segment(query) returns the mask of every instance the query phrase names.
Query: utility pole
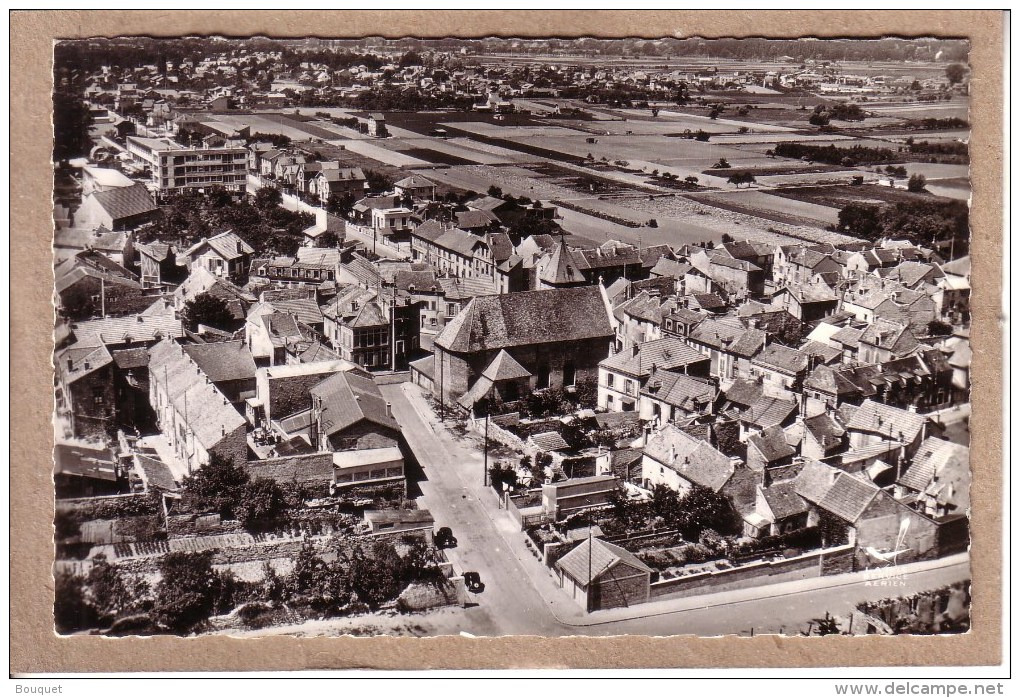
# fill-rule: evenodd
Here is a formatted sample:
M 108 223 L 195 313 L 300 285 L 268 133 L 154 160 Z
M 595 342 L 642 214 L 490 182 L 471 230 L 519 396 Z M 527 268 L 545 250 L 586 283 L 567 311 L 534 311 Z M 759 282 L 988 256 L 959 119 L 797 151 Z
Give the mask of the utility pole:
M 489 413 L 488 404 L 486 404 L 484 441 L 483 478 L 483 486 L 488 485 L 488 466 L 489 444 Z
M 396 290 L 396 286 L 394 281 L 391 307 L 390 311 L 391 317 L 391 370 L 396 373 Z
M 101 283 L 101 317 L 105 319 L 105 280 L 102 276 L 100 279 Z

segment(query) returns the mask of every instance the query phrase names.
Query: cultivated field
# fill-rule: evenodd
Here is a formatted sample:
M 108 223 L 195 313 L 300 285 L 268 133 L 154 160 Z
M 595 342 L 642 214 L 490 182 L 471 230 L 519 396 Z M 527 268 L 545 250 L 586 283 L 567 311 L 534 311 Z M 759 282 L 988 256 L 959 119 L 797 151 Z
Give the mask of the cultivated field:
M 831 225 L 837 222 L 838 209 L 805 201 L 776 196 L 771 193 L 754 189 L 746 188 L 729 191 L 692 194 L 686 196 L 696 201 L 719 207 L 794 225 L 809 224 Z

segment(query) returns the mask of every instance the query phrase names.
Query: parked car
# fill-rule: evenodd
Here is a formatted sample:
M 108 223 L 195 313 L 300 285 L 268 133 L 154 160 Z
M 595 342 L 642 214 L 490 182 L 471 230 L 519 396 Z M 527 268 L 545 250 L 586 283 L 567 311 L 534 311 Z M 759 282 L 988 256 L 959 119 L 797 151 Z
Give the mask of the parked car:
M 451 529 L 448 527 L 441 527 L 434 535 L 434 543 L 436 547 L 440 549 L 453 548 L 457 546 L 457 539 L 453 535 Z
M 478 572 L 470 571 L 472 572 L 465 572 L 463 576 L 467 590 L 473 593 L 480 593 L 484 591 L 485 585 L 481 580 Z

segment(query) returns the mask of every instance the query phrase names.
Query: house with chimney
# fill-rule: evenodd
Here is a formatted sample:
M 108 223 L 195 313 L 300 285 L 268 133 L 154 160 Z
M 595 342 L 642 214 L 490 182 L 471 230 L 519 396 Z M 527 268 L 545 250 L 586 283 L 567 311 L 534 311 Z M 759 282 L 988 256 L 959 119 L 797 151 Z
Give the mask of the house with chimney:
M 238 466 L 247 463 L 247 423 L 228 398 L 210 379 L 183 346 L 168 338 L 150 349 L 149 366 L 150 403 L 155 413 L 159 429 L 167 440 L 182 470 L 187 474 L 192 474 L 208 463 L 214 455 L 232 461 Z
M 599 362 L 598 401 L 599 408 L 616 412 L 637 410 L 641 401 L 641 390 L 653 372 L 659 370 L 708 378 L 710 359 L 677 338 L 663 338 L 631 346 Z
M 180 260 L 192 271 L 197 267 L 203 268 L 215 275 L 237 281 L 247 279 L 254 249 L 233 231 L 226 231 L 209 238 L 204 238 L 182 253 Z

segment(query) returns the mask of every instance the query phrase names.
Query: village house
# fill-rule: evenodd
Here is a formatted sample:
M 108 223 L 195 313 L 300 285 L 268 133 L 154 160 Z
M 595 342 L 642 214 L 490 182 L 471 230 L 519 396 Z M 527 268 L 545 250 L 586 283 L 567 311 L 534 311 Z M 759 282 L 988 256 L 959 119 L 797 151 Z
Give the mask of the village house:
M 971 475 L 969 447 L 934 437 L 927 437 L 913 456 L 911 464 L 896 482 L 895 493 L 898 499 L 912 503 L 918 511 L 935 518 L 957 514 L 969 515 Z
M 493 252 L 488 236 L 477 236 L 457 228 L 447 228 L 443 223 L 434 220 L 423 223 L 411 232 L 411 242 L 412 260 L 433 266 L 442 274 L 466 278 L 480 278 L 494 281 L 495 275 Z
M 803 382 L 811 365 L 812 357 L 801 351 L 779 344 L 769 344 L 751 359 L 750 377 L 761 380 L 765 394 L 776 397 L 792 398 L 800 394 Z
M 640 391 L 639 415 L 642 420 L 655 425 L 709 416 L 713 413 L 719 393 L 717 385 L 707 378 L 656 368 L 648 377 Z
M 174 286 L 182 281 L 186 276 L 186 268 L 177 264 L 176 256 L 177 252 L 175 245 L 158 242 L 136 243 L 134 248 L 138 258 L 138 264 L 141 283 L 145 288 Z
M 98 317 L 131 315 L 142 311 L 153 302 L 154 297 L 146 294 L 145 290 L 134 274 L 96 251 L 86 250 L 66 259 L 54 269 L 55 281 L 55 292 L 58 300 L 60 316 L 75 321 Z
M 169 443 L 174 454 L 187 474 L 192 474 L 208 463 L 213 455 L 232 461 L 238 466 L 247 463 L 246 421 L 182 346 L 169 339 L 161 342 L 150 350 L 150 402 L 155 413 L 160 430 Z
M 232 280 L 244 280 L 248 275 L 254 249 L 239 236 L 231 231 L 226 231 L 210 238 L 204 238 L 182 253 L 181 258 L 191 271 L 196 267 L 202 267 L 217 276 L 226 277 Z
M 307 192 L 324 206 L 328 203 L 331 196 L 339 196 L 347 194 L 355 195 L 363 193 L 367 188 L 367 179 L 361 168 L 328 168 L 324 166 L 307 181 Z M 311 166 L 315 163 L 304 164 L 305 172 L 312 172 Z
M 811 323 L 822 319 L 836 311 L 840 299 L 827 285 L 818 283 L 812 284 L 805 284 L 793 283 L 786 286 L 773 297 L 772 303 L 785 309 L 794 317 L 804 323 Z
M 707 377 L 710 360 L 678 338 L 664 338 L 640 344 L 634 344 L 630 348 L 616 353 L 599 363 L 598 408 L 614 411 L 627 411 L 637 409 L 641 389 L 650 375 L 657 369 L 698 376 Z
M 732 458 L 722 453 L 705 441 L 691 436 L 673 424 L 666 424 L 649 435 L 643 449 L 642 472 L 643 487 L 649 491 L 657 485 L 664 485 L 683 495 L 696 485 L 728 497 L 738 512 L 749 509 L 753 504 L 755 496 L 755 487 L 761 480 L 761 476 L 743 465 L 740 459 Z
M 742 376 L 749 376 L 751 371 L 751 359 L 765 347 L 766 336 L 763 331 L 756 329 L 747 329 L 736 318 L 731 321 L 707 318 L 692 328 L 686 338 L 687 343 L 711 359 L 710 375 L 724 382 Z
M 82 229 L 93 230 L 104 228 L 109 231 L 132 230 L 155 220 L 160 214 L 160 210 L 144 185 L 139 183 L 135 183 L 130 186 L 99 190 L 87 195 L 74 216 L 75 227 Z
M 932 432 L 934 427 L 925 415 L 905 410 L 868 399 L 855 409 L 845 425 L 851 449 L 863 449 L 869 446 L 884 444 L 898 445 L 900 449 L 900 460 L 910 459 L 920 446 L 922 441 Z
M 239 340 L 183 345 L 184 350 L 203 373 L 241 414 L 245 413 L 245 400 L 255 395 L 255 380 L 256 366 L 253 356 L 243 341 Z
M 426 200 L 432 201 L 436 199 L 436 184 L 422 176 L 415 174 L 400 180 L 394 184 L 394 191 L 402 198 L 410 197 L 411 199 Z

